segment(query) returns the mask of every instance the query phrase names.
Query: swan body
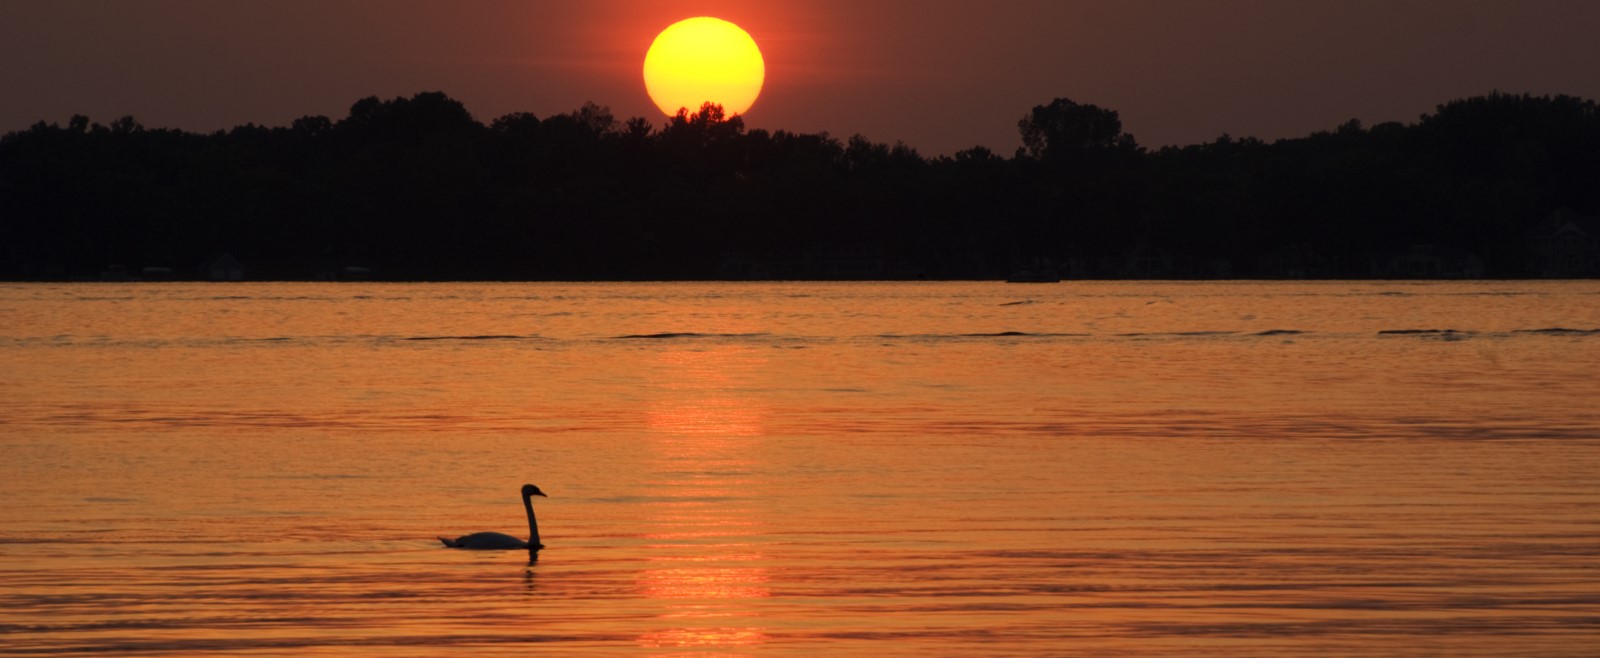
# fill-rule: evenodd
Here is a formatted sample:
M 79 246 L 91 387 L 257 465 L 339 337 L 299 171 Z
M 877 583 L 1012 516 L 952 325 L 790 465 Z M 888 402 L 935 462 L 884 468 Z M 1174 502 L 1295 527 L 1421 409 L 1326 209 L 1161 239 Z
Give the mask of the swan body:
M 541 544 L 536 520 L 531 502 L 531 496 L 548 497 L 537 487 L 529 484 L 522 486 L 521 493 L 529 525 L 529 540 L 525 541 L 513 536 L 497 532 L 480 532 L 462 536 L 453 540 L 442 537 L 437 537 L 446 547 L 473 550 L 504 550 L 523 549 L 534 551 L 545 547 Z
M 438 538 L 448 547 L 475 550 L 499 550 L 524 549 L 529 547 L 528 543 L 516 537 L 502 533 L 494 532 L 480 532 L 459 537 L 453 540 L 442 537 Z

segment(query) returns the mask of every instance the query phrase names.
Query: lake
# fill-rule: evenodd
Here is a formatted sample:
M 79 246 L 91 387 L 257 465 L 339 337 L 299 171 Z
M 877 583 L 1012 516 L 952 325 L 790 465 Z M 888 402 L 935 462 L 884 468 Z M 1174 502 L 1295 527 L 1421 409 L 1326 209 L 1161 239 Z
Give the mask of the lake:
M 605 655 L 1594 655 L 1600 631 L 1600 282 L 1268 282 L 473 284 L 298 283 L 0 284 L 0 655 Z M 550 495 L 534 501 L 545 551 L 452 551 L 435 539 L 486 530 L 527 536 L 519 487 L 530 482 Z

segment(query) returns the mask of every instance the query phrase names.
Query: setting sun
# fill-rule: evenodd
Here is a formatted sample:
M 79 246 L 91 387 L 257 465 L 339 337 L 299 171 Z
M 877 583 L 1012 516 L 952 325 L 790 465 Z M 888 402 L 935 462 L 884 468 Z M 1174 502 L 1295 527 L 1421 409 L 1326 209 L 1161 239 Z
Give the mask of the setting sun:
M 728 114 L 742 114 L 752 106 L 761 92 L 765 76 L 764 59 L 754 39 L 737 25 L 717 18 L 697 17 L 684 20 L 669 26 L 656 37 L 645 58 L 643 72 L 647 92 L 659 109 L 670 117 L 681 109 L 695 110 L 708 101 L 721 105 Z

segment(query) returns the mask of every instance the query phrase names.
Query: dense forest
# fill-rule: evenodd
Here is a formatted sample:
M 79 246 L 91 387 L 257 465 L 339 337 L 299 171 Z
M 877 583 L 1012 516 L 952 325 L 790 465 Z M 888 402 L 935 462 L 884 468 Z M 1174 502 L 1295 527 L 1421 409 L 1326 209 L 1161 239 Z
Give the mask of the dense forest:
M 1600 276 L 1600 160 L 1600 115 L 1590 99 L 1498 94 L 1452 101 L 1410 124 L 1349 122 L 1328 131 L 1270 143 L 1225 135 L 1205 144 L 1147 150 L 1125 133 L 1117 112 L 1060 98 L 1025 113 L 1018 125 L 1023 147 L 1008 155 L 980 147 L 928 158 L 906 145 L 750 128 L 712 104 L 655 125 L 640 117 L 623 121 L 596 104 L 542 118 L 519 112 L 481 124 L 458 102 L 438 92 L 408 98 L 359 100 L 342 119 L 308 116 L 285 128 L 248 125 L 209 134 L 146 129 L 130 116 L 101 125 L 81 116 L 0 137 L 0 279 L 169 278 L 487 280 L 1003 278 L 1023 270 L 1073 277 L 1191 278 Z

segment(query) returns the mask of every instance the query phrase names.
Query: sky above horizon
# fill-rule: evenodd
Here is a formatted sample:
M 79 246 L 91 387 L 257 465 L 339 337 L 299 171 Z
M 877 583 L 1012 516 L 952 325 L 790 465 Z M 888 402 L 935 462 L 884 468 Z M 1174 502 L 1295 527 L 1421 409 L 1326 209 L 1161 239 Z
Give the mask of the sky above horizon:
M 749 127 L 866 136 L 876 142 L 902 141 L 930 156 L 982 145 L 1006 155 L 1021 145 L 1015 122 L 1032 107 L 1062 97 L 1119 111 L 1126 129 L 1147 147 L 1206 142 L 1224 134 L 1274 140 L 1329 129 L 1350 119 L 1411 122 L 1448 100 L 1498 91 L 1600 98 L 1600 3 L 1589 0 L 1341 0 L 1101 0 L 481 0 L 449 3 L 419 0 L 146 0 L 138 3 L 79 0 L 0 0 L 0 133 L 83 114 L 102 124 L 129 114 L 148 127 L 209 131 L 247 123 L 283 126 L 306 114 L 343 118 L 357 99 L 441 91 L 460 101 L 482 123 L 515 111 L 549 116 L 595 101 L 619 116 L 664 120 L 645 93 L 641 72 L 644 55 L 658 31 L 681 18 L 710 14 L 739 24 L 758 41 L 767 63 L 766 87 L 746 118 Z

